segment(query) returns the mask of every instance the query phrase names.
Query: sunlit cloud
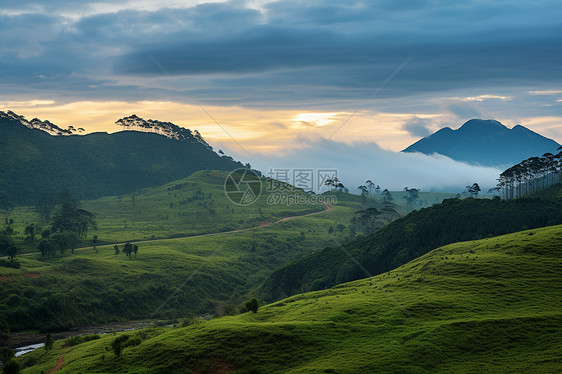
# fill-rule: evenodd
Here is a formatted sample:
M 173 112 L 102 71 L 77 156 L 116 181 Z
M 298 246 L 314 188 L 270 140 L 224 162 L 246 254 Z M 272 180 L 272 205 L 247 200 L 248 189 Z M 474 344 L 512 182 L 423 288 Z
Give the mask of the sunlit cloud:
M 346 113 L 299 113 L 294 119 L 291 123 L 292 127 L 294 128 L 324 126 L 331 124 L 339 120 L 340 122 L 343 120 L 342 115 Z
M 26 101 L 0 101 L 0 109 L 20 108 L 31 107 L 43 106 L 47 105 L 51 105 L 55 103 L 55 101 L 51 100 L 28 100 Z
M 531 94 L 536 95 L 550 95 L 562 93 L 562 90 L 540 90 L 538 91 L 527 91 Z
M 461 99 L 464 101 L 468 101 L 466 102 L 474 101 L 481 102 L 487 100 L 498 100 L 505 101 L 510 100 L 513 98 L 511 96 L 507 96 L 493 95 L 486 94 L 484 95 L 480 95 L 472 97 L 466 97 Z

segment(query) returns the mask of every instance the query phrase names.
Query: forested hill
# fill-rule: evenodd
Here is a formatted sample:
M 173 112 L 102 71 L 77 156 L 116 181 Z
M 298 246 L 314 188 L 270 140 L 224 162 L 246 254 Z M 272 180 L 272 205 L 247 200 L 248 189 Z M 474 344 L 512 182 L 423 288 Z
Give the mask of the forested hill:
M 449 199 L 428 208 L 421 209 L 391 223 L 370 236 L 350 243 L 341 248 L 327 248 L 276 270 L 264 284 L 261 291 L 262 297 L 270 301 L 298 293 L 322 289 L 346 282 L 367 277 L 366 273 L 357 266 L 355 260 L 364 266 L 372 276 L 398 267 L 434 249 L 447 244 L 490 237 L 535 228 L 553 225 L 562 223 L 562 200 L 528 199 L 505 200 L 475 199 L 468 199 Z M 350 258 L 348 254 L 353 256 L 354 260 Z
M 232 170 L 243 166 L 226 156 L 222 157 L 211 150 L 209 146 L 200 141 L 189 142 L 172 139 L 157 134 L 132 131 L 124 131 L 111 134 L 99 133 L 84 135 L 53 136 L 44 131 L 25 126 L 16 118 L 0 115 L 0 207 L 6 206 L 36 203 L 41 193 L 53 193 L 66 189 L 80 199 L 87 199 L 129 193 L 138 189 L 161 184 L 186 177 L 196 171 L 205 169 Z

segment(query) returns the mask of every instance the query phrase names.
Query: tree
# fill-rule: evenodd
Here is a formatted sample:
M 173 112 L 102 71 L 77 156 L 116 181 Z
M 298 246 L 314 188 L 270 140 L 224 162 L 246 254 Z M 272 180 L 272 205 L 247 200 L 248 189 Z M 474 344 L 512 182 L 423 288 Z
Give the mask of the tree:
M 365 182 L 365 183 L 368 188 L 369 192 L 369 195 L 372 196 L 372 190 L 375 185 L 373 181 L 372 183 L 372 179 L 371 181 L 370 179 Z
M 471 186 L 466 186 L 467 191 L 470 195 L 471 197 L 476 198 L 478 197 L 478 194 L 481 190 L 480 186 L 476 183 L 475 183 Z
M 97 248 L 96 246 L 98 242 L 98 237 L 97 235 L 93 235 L 92 240 L 93 245 L 93 249 L 94 249 L 97 254 L 98 252 Z
M 366 231 L 371 231 L 375 229 L 376 218 L 383 213 L 377 209 L 372 207 L 367 209 L 356 212 L 355 222 L 358 221 L 362 227 L 368 230 Z M 354 222 L 354 220 L 351 221 Z
M 17 254 L 17 247 L 16 247 L 12 238 L 9 234 L 5 233 L 0 233 L 0 253 L 1 253 L 7 256 L 11 259 L 14 259 L 16 254 Z
M 386 189 L 382 192 L 383 200 L 386 202 L 390 202 L 394 201 L 394 199 L 392 195 L 388 189 Z
M 368 194 L 369 196 L 370 194 L 370 189 L 368 190 L 366 186 L 362 185 L 356 188 L 361 191 L 361 196 L 364 200 Z
M 136 258 L 136 256 L 139 248 L 137 247 L 139 246 L 135 244 L 133 247 L 133 250 Z
M 114 245 L 115 256 L 116 255 L 120 254 L 119 253 L 119 249 L 118 245 Z
M 27 234 L 30 241 L 33 242 L 35 241 L 36 231 L 35 225 L 32 222 L 31 224 L 25 227 L 24 233 L 26 236 Z
M 13 349 L 8 347 L 0 347 L 0 361 L 3 361 L 1 362 L 6 363 L 15 357 L 15 354 Z
M 3 367 L 3 373 L 6 374 L 19 374 L 20 372 L 20 367 L 18 362 L 12 359 L 11 358 Z
M 42 256 L 46 256 L 51 257 L 55 255 L 55 254 L 59 249 L 59 247 L 56 241 L 50 238 L 48 239 L 44 239 L 39 243 L 38 248 L 41 252 Z
M 123 343 L 130 337 L 127 335 L 120 335 L 113 340 L 111 344 L 113 351 L 116 356 L 120 356 L 122 352 L 123 347 Z
M 14 233 L 13 227 L 14 221 L 13 219 L 5 218 L 5 230 L 4 228 L 5 233 L 9 234 L 10 235 Z
M 259 305 L 258 301 L 256 298 L 252 298 L 245 303 L 245 306 L 247 310 L 253 312 L 253 313 L 257 313 Z
M 58 232 L 70 231 L 78 233 L 76 234 L 87 236 L 88 226 L 95 226 L 95 216 L 89 211 L 79 208 L 77 200 L 72 197 L 69 192 L 62 192 L 60 199 L 60 209 L 53 219 L 51 232 Z
M 125 255 L 130 257 L 128 258 L 131 259 L 131 254 L 133 251 L 133 247 L 131 243 L 127 242 L 124 246 L 122 250 Z
M 54 342 L 54 341 L 51 335 L 49 334 L 46 335 L 45 343 L 44 347 L 46 351 L 50 351 L 52 349 Z
M 57 246 L 61 253 L 61 256 L 65 255 L 64 254 L 64 252 L 67 248 L 67 241 L 65 236 L 61 233 L 55 233 L 57 234 L 53 234 L 51 239 L 55 242 Z
M 419 194 L 418 196 L 419 189 L 413 188 L 411 189 L 407 187 L 404 188 L 404 190 L 409 193 L 405 196 L 403 197 L 406 199 L 407 203 L 410 208 L 413 208 L 415 201 L 419 198 Z
M 50 194 L 43 193 L 39 198 L 36 207 L 38 212 L 40 216 L 41 223 L 47 223 L 50 221 L 53 210 L 56 204 L 56 199 Z
M 77 248 L 80 244 L 80 240 L 77 234 L 73 232 L 68 231 L 64 233 L 67 243 L 68 248 L 70 248 L 72 253 L 74 253 L 75 248 Z

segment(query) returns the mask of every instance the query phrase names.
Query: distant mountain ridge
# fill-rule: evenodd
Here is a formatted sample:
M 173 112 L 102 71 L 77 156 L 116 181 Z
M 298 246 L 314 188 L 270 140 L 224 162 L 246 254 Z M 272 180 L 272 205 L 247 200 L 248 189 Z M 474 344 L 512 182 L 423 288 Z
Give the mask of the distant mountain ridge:
M 523 126 L 517 125 L 510 129 L 505 126 L 498 121 L 494 120 L 471 119 L 465 123 L 458 129 L 454 130 L 449 127 L 442 128 L 433 134 L 419 140 L 402 151 L 408 153 L 417 152 L 425 154 L 432 154 L 437 153 L 459 161 L 486 166 L 502 167 L 510 166 L 530 157 L 543 155 L 548 152 L 555 153 L 560 144 L 555 141 L 530 130 Z
M 69 134 L 48 121 L 30 121 L 12 112 L 0 112 L 0 201 L 0 207 L 27 204 L 35 204 L 42 193 L 55 193 L 68 188 L 79 199 L 88 199 L 126 194 L 142 188 L 159 185 L 187 177 L 195 171 L 213 169 L 230 171 L 244 166 L 230 157 L 217 155 L 198 132 L 192 133 L 188 130 L 168 123 L 169 137 L 160 134 L 135 131 L 123 131 L 115 133 Z M 158 121 L 152 121 L 153 128 L 162 123 Z

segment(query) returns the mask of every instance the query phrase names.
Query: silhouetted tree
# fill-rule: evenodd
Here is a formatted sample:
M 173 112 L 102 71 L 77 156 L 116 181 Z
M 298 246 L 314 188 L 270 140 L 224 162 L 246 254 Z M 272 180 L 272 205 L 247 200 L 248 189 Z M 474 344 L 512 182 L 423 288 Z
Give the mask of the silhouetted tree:
M 119 249 L 118 245 L 114 245 L 115 256 L 116 255 L 120 254 L 119 253 Z
M 372 183 L 372 179 L 371 181 L 370 179 L 366 181 L 365 184 L 367 187 L 369 191 L 369 195 L 373 196 L 372 195 L 372 189 L 375 185 L 373 181 Z
M 478 197 L 478 194 L 481 190 L 480 186 L 476 183 L 474 183 L 474 184 L 470 186 L 466 186 L 467 191 L 470 195 L 471 197 L 476 198 Z
M 131 243 L 127 242 L 124 246 L 122 250 L 125 255 L 130 257 L 129 258 L 131 259 L 131 255 L 133 251 L 133 247 Z

